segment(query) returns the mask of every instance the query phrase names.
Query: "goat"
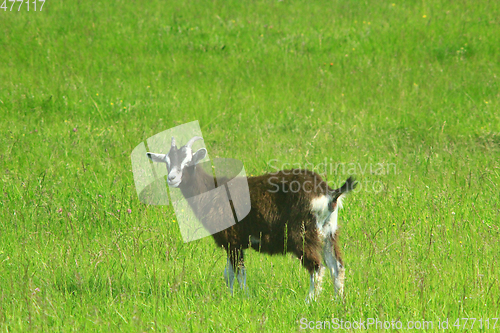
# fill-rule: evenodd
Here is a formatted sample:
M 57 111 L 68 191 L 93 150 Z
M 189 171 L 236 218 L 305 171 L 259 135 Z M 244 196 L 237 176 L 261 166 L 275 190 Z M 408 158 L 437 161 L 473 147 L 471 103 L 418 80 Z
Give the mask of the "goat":
M 350 176 L 340 188 L 333 190 L 317 173 L 302 169 L 283 170 L 254 177 L 247 178 L 250 195 L 251 209 L 247 216 L 227 229 L 211 234 L 218 246 L 225 247 L 227 254 L 227 263 L 223 275 L 232 294 L 235 272 L 241 288 L 246 288 L 246 269 L 244 265 L 244 250 L 249 247 L 268 254 L 283 254 L 290 251 L 297 256 L 310 275 L 310 287 L 307 301 L 315 298 L 320 291 L 325 265 L 330 272 L 336 294 L 343 296 L 345 272 L 338 241 L 337 215 L 345 195 L 356 187 L 356 181 Z M 168 171 L 167 182 L 170 187 L 178 187 L 186 199 L 207 191 L 207 184 L 214 184 L 215 178 L 196 166 L 207 154 L 206 148 L 202 148 L 193 153 L 191 148 L 194 142 L 203 138 L 194 136 L 185 145 L 178 149 L 172 136 L 170 151 L 166 154 L 146 153 L 153 162 L 165 163 Z

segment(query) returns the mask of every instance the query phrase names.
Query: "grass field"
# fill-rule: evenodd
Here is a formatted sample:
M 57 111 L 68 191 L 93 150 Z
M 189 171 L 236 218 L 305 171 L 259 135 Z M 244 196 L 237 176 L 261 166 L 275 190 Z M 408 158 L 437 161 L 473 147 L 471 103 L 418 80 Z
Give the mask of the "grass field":
M 382 321 L 432 321 L 435 328 L 448 317 L 451 332 L 458 318 L 482 318 L 485 332 L 500 316 L 500 111 L 500 3 L 496 1 L 221 1 L 46 1 L 42 11 L 9 9 L 0 11 L 0 331 L 48 331 L 291 332 L 302 330 L 301 319 L 315 321 L 375 319 Z M 291 255 L 270 257 L 253 251 L 247 252 L 248 295 L 238 289 L 231 297 L 224 283 L 225 253 L 209 238 L 183 244 L 172 208 L 141 205 L 134 186 L 129 153 L 138 144 L 157 132 L 198 119 L 210 155 L 241 159 L 249 176 L 274 170 L 272 166 L 313 164 L 335 185 L 354 173 L 361 187 L 347 199 L 340 214 L 341 242 L 346 264 L 346 299 L 335 299 L 332 282 L 327 278 L 319 301 L 305 305 L 310 276 Z M 327 158 L 327 169 L 319 166 Z M 385 172 L 375 170 L 382 164 Z

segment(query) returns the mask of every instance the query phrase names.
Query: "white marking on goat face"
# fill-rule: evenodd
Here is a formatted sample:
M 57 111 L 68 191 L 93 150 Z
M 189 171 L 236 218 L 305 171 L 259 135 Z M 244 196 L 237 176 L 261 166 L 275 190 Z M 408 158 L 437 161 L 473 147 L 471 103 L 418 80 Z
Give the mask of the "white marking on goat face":
M 182 174 L 183 173 L 179 171 L 177 167 L 174 167 L 169 173 L 167 177 L 167 182 L 170 187 L 178 187 L 181 182 Z
M 193 153 L 192 155 L 192 150 L 189 148 L 185 148 L 185 153 L 186 155 L 181 163 L 180 168 L 181 170 L 185 169 L 183 168 L 190 163 L 192 159 Z
M 178 167 L 174 165 L 173 167 L 171 164 L 171 159 L 169 155 L 172 152 L 168 152 L 170 153 L 165 155 L 166 154 L 147 153 L 147 156 L 154 162 L 161 163 L 165 163 L 168 171 L 167 182 L 169 186 L 174 187 L 178 187 L 181 181 L 182 172 L 180 172 Z M 174 160 L 175 162 L 175 157 Z
M 171 148 L 165 159 L 169 173 L 168 172 L 167 182 L 170 187 L 178 187 L 182 180 L 182 176 L 185 166 L 191 162 L 192 158 L 192 150 L 187 147 L 182 147 L 179 149 Z M 182 158 L 182 161 L 179 161 L 179 158 Z

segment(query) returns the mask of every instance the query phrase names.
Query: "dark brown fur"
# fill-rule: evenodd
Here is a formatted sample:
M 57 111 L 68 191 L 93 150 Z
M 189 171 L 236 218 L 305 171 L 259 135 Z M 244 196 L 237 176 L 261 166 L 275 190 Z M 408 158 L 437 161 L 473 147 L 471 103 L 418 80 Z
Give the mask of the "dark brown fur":
M 301 261 L 303 265 L 311 274 L 317 271 L 322 261 L 321 251 L 323 244 L 319 237 L 316 225 L 316 219 L 311 210 L 311 200 L 322 195 L 335 193 L 319 175 L 311 171 L 294 169 L 247 178 L 250 192 L 251 210 L 246 217 L 231 227 L 214 234 L 213 237 L 217 245 L 225 248 L 233 266 L 236 270 L 238 265 L 243 265 L 243 250 L 251 247 L 258 251 L 270 254 L 283 254 L 287 252 L 294 253 Z M 214 177 L 205 173 L 200 167 L 188 167 L 184 175 L 180 188 L 185 197 L 191 197 L 212 188 L 215 181 Z M 338 234 L 331 236 L 336 259 L 342 263 L 338 243 Z M 259 244 L 251 242 L 251 237 L 260 240 Z M 212 214 L 217 212 L 204 210 L 203 214 Z

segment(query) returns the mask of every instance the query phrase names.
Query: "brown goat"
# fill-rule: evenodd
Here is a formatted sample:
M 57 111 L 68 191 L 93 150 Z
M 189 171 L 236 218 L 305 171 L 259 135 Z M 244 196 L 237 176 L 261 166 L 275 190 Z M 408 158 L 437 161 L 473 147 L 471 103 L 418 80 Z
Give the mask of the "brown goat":
M 226 249 L 228 257 L 224 275 L 232 294 L 235 272 L 242 288 L 246 287 L 246 270 L 244 264 L 244 250 L 250 247 L 263 253 L 274 254 L 294 253 L 301 261 L 310 274 L 311 284 L 308 297 L 313 300 L 321 288 L 321 281 L 325 265 L 330 272 L 337 293 L 343 295 L 345 272 L 338 243 L 337 217 L 343 197 L 355 187 L 356 183 L 351 176 L 342 187 L 334 190 L 317 174 L 309 170 L 293 169 L 247 178 L 250 195 L 251 208 L 247 216 L 237 223 L 223 230 L 212 234 L 217 245 Z M 173 137 L 169 154 L 146 153 L 148 157 L 155 162 L 167 163 L 168 172 L 167 181 L 169 185 L 180 189 L 185 198 L 192 198 L 211 189 L 217 181 L 224 184 L 225 180 L 215 179 L 201 168 L 196 166 L 206 155 L 206 149 L 202 148 L 192 154 L 191 145 L 202 137 L 194 137 L 178 150 Z M 203 222 L 202 216 L 218 213 L 206 205 L 194 205 L 190 202 L 196 216 Z M 232 196 L 233 204 L 239 199 Z M 203 224 L 209 231 L 211 226 Z

